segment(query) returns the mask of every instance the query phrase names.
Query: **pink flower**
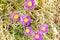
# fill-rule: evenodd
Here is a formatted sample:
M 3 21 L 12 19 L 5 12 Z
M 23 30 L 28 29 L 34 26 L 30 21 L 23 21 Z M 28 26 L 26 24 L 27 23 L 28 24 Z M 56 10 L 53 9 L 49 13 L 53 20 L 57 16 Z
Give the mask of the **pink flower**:
M 35 5 L 35 1 L 33 0 L 26 0 L 24 4 L 24 7 L 28 9 L 33 9 Z
M 10 16 L 12 21 L 19 21 L 20 17 L 20 14 L 19 13 L 15 11 L 16 12 L 12 12 Z
M 32 40 L 42 40 L 42 34 L 37 32 L 34 32 L 34 39 Z
M 32 28 L 30 27 L 26 27 L 25 32 L 24 30 L 24 34 L 28 36 L 32 34 Z
M 39 26 L 39 29 L 41 33 L 48 33 L 48 25 L 47 24 L 43 24 Z
M 31 21 L 31 20 L 30 16 L 26 15 L 24 15 L 20 18 L 22 19 L 20 20 L 22 25 L 30 25 Z

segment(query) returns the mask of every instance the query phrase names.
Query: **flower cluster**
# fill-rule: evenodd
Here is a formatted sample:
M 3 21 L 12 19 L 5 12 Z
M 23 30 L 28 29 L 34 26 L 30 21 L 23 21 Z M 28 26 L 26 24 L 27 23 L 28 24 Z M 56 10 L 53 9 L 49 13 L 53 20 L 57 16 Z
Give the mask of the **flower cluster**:
M 20 16 L 19 12 L 15 12 L 17 11 L 13 12 L 12 12 L 10 17 L 13 22 L 15 22 L 20 21 L 22 25 L 26 26 L 30 25 L 31 21 L 31 20 L 30 16 L 26 15 L 24 15 L 20 17 Z M 24 34 L 27 35 L 31 35 L 32 31 L 32 28 L 30 27 L 26 27 Z
M 15 22 L 18 21 L 20 21 L 22 25 L 27 26 L 25 28 L 24 35 L 25 35 L 27 36 L 32 35 L 33 32 L 33 37 L 34 37 L 33 40 L 42 40 L 42 37 L 44 33 L 48 33 L 48 29 L 49 31 L 48 26 L 47 24 L 42 24 L 38 27 L 39 31 L 40 32 L 34 32 L 34 34 L 32 29 L 29 25 L 31 24 L 31 17 L 28 15 L 24 15 L 20 17 L 20 13 L 15 11 L 16 12 L 12 12 L 10 18 L 11 16 L 11 20 Z M 24 2 L 24 7 L 28 9 L 33 9 L 35 5 L 35 1 L 33 0 L 26 0 L 25 4 Z
M 34 39 L 32 40 L 42 40 L 42 37 L 44 33 L 48 33 L 48 25 L 46 24 L 41 24 L 39 27 L 39 32 L 35 32 L 34 35 Z
M 12 12 L 11 17 L 12 21 L 16 22 L 14 21 L 20 21 L 22 25 L 26 26 L 28 27 L 25 27 L 24 35 L 28 36 L 31 35 L 32 35 L 33 31 L 31 27 L 29 26 L 31 23 L 31 17 L 27 15 L 23 15 L 21 18 L 19 12 Z M 42 24 L 38 27 L 39 31 L 40 32 L 34 32 L 34 33 L 33 37 L 34 36 L 33 40 L 42 40 L 42 37 L 44 33 L 48 33 L 48 29 L 49 31 L 48 26 L 47 24 Z

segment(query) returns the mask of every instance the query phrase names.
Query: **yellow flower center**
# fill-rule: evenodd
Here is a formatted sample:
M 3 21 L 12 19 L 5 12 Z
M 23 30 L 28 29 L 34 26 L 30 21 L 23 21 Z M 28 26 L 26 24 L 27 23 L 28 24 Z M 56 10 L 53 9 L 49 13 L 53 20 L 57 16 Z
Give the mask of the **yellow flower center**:
M 28 29 L 26 29 L 26 32 L 29 33 L 31 31 Z
M 39 37 L 38 33 L 37 35 L 36 33 L 35 38 L 38 39 Z
M 28 2 L 28 6 L 32 6 L 32 2 Z
M 18 14 L 15 14 L 14 17 L 14 19 L 18 19 Z
M 44 31 L 47 29 L 43 26 L 42 29 Z
M 24 18 L 24 22 L 28 22 L 28 18 Z

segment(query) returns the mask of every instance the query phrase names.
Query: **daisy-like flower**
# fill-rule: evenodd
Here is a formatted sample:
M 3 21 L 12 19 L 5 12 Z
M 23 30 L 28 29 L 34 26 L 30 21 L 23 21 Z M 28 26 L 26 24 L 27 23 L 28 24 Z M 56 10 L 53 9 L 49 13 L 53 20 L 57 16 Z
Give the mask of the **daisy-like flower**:
M 40 32 L 44 33 L 48 33 L 48 25 L 47 24 L 43 24 L 39 26 Z
M 42 34 L 37 32 L 34 32 L 34 36 L 33 40 L 42 40 Z
M 19 13 L 15 11 L 16 12 L 12 12 L 10 16 L 13 22 L 14 21 L 19 21 L 20 17 L 20 14 Z
M 31 20 L 30 16 L 26 15 L 24 15 L 20 18 L 22 19 L 20 20 L 22 25 L 30 25 L 31 21 Z
M 35 5 L 35 1 L 33 0 L 26 0 L 24 4 L 24 7 L 28 9 L 33 9 Z
M 27 35 L 28 36 L 32 34 L 32 28 L 30 27 L 26 27 L 25 32 L 24 30 L 24 35 Z

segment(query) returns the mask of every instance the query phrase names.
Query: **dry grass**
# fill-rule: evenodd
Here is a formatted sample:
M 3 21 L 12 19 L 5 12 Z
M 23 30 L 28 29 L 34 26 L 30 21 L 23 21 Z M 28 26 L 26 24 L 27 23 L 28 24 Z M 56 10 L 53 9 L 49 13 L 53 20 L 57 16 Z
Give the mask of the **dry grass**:
M 57 35 L 60 35 L 60 5 L 59 0 L 42 0 L 44 1 L 40 0 L 35 0 L 36 4 L 35 8 L 31 10 L 28 10 L 24 8 L 24 1 L 22 0 L 0 0 L 0 40 L 31 40 L 34 38 L 31 36 L 28 37 L 23 34 L 24 30 L 24 26 L 21 25 L 20 22 L 16 22 L 16 23 L 11 21 L 10 16 L 11 12 L 14 11 L 18 11 L 19 12 L 21 16 L 25 14 L 26 14 L 30 15 L 32 19 L 31 26 L 33 29 L 33 31 L 38 31 L 37 27 L 41 24 L 46 23 L 49 25 L 49 32 L 48 33 L 43 35 L 43 40 L 60 40 L 60 37 Z

